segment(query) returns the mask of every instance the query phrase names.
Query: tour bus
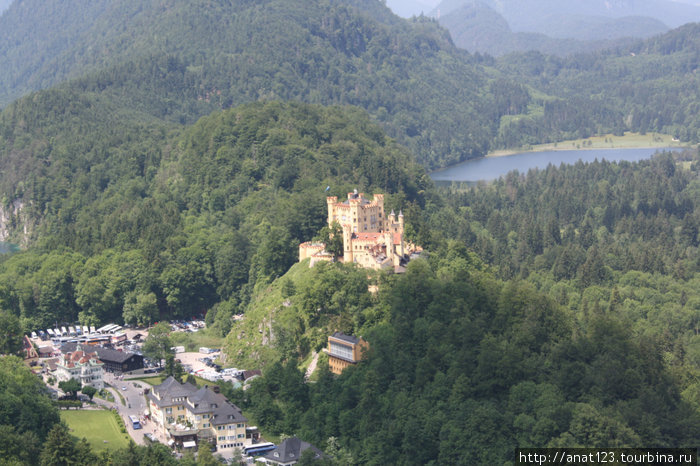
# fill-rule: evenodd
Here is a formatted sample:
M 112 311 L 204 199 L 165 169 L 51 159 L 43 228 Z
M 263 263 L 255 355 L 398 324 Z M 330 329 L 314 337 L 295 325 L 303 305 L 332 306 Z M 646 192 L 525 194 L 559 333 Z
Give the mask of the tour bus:
M 105 334 L 110 333 L 113 328 L 117 327 L 117 325 L 115 324 L 108 324 L 104 326 L 98 329 L 97 328 L 97 333 Z
M 255 456 L 262 455 L 276 448 L 275 444 L 270 442 L 264 442 L 260 443 L 254 444 L 250 446 L 244 447 L 244 455 L 249 456 Z
M 136 416 L 131 415 L 130 414 L 129 419 L 132 424 L 133 429 L 138 430 L 136 429 L 141 429 L 142 427 L 140 423 L 139 418 Z

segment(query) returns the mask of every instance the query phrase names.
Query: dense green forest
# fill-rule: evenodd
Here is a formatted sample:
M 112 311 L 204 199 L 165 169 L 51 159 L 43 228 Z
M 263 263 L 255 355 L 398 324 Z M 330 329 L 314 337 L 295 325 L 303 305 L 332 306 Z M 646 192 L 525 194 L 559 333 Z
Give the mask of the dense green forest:
M 289 304 L 272 326 L 275 337 L 258 345 L 266 375 L 245 393 L 224 385 L 224 392 L 272 434 L 297 434 L 331 452 L 341 464 L 507 464 L 516 446 L 688 446 L 700 435 L 698 231 L 700 157 L 696 153 L 666 154 L 645 162 L 580 164 L 510 176 L 486 186 L 435 189 L 407 152 L 390 139 L 360 110 L 292 104 L 255 104 L 215 114 L 166 138 L 150 183 L 138 177 L 111 181 L 133 209 L 162 197 L 142 222 L 159 210 L 170 223 L 132 236 L 125 227 L 117 234 L 100 236 L 98 211 L 82 220 L 47 216 L 50 228 L 34 248 L 2 260 L 2 307 L 28 325 L 50 319 L 148 319 L 211 307 L 209 323 L 222 334 L 233 328 L 229 341 L 239 337 L 230 315 L 242 311 L 252 319 L 262 299 L 271 298 L 262 309 Z M 377 275 L 378 294 L 367 293 L 367 272 L 337 263 L 308 268 L 303 263 L 291 268 L 300 236 L 314 235 L 324 222 L 325 185 L 332 185 L 336 195 L 356 185 L 368 193 L 379 189 L 389 194 L 389 207 L 404 207 L 411 237 L 431 251 L 428 258 L 413 262 L 405 275 Z M 311 351 L 320 349 L 330 328 L 364 335 L 372 345 L 368 360 L 334 379 L 323 364 L 314 384 L 307 384 L 296 364 Z M 36 433 L 50 445 L 67 443 L 89 463 L 94 454 L 62 433 L 60 426 Z M 157 447 L 115 453 L 141 463 L 170 464 Z M 71 243 L 74 233 L 92 229 L 91 242 Z M 119 226 L 134 215 L 123 206 Z M 134 196 L 133 179 L 145 186 Z M 95 209 L 105 200 L 97 195 Z
M 0 136 L 0 231 L 23 250 L 0 255 L 0 353 L 18 354 L 18 335 L 59 322 L 99 325 L 112 321 L 146 325 L 159 320 L 205 314 L 210 331 L 223 339 L 232 363 L 263 369 L 265 374 L 245 393 L 225 384 L 221 389 L 272 435 L 298 435 L 324 449 L 336 464 L 508 464 L 517 446 L 693 446 L 700 434 L 700 160 L 697 150 L 636 163 L 584 163 L 510 175 L 487 185 L 435 187 L 425 171 L 501 148 L 632 130 L 669 133 L 684 141 L 699 141 L 698 25 L 689 25 L 658 37 L 607 51 L 561 58 L 532 53 L 493 58 L 459 51 L 437 22 L 423 17 L 404 22 L 375 0 L 132 2 L 23 1 L 14 3 L 0 18 Z M 173 464 L 165 446 L 135 447 L 100 457 L 68 433 L 34 375 L 13 356 L 0 357 L 0 439 L 0 464 L 58 463 L 61 454 L 80 464 Z M 298 243 L 316 238 L 326 221 L 325 197 L 354 190 L 386 194 L 386 208 L 404 211 L 408 238 L 428 251 L 401 275 L 372 273 L 348 264 L 296 264 Z M 366 337 L 371 347 L 367 360 L 337 377 L 330 376 L 321 356 L 319 371 L 308 384 L 299 367 L 323 347 L 329 333 L 338 330 Z
M 430 257 L 412 262 L 404 275 L 375 275 L 379 293 L 367 293 L 367 272 L 344 264 L 297 265 L 273 282 L 259 282 L 245 315 L 255 319 L 255 306 L 288 308 L 274 313 L 274 338 L 253 345 L 265 361 L 264 376 L 245 392 L 223 383 L 222 390 L 271 434 L 298 435 L 332 453 L 334 464 L 509 464 L 516 446 L 693 446 L 700 432 L 700 280 L 698 254 L 700 154 L 690 153 L 665 154 L 646 162 L 580 164 L 510 176 L 486 186 L 431 189 L 407 213 L 415 235 L 429 247 Z M 312 350 L 319 350 L 329 327 L 363 335 L 371 344 L 367 360 L 334 378 L 322 361 L 312 384 L 296 366 Z M 157 447 L 141 447 L 114 453 L 112 463 L 164 464 L 173 460 Z M 49 437 L 46 445 L 67 444 L 88 463 L 96 457 L 82 446 L 48 423 L 36 435 Z M 213 328 L 222 330 L 224 305 L 213 311 Z M 203 121 L 201 130 L 234 114 L 224 113 Z M 229 340 L 239 339 L 235 326 Z M 17 403 L 19 408 L 41 397 Z M 21 452 L 8 452 L 21 461 Z M 27 254 L 18 253 L 5 263 Z
M 22 158 L 24 170 L 16 173 L 21 196 L 27 203 L 26 216 L 44 216 L 32 236 L 33 248 L 5 258 L 0 267 L 0 303 L 20 317 L 26 329 L 42 328 L 56 321 L 98 324 L 114 320 L 144 323 L 157 321 L 161 315 L 187 317 L 205 312 L 218 302 L 228 302 L 228 314 L 241 311 L 255 285 L 282 276 L 297 259 L 297 245 L 315 236 L 326 221 L 321 214 L 327 193 L 342 195 L 356 187 L 371 192 L 386 192 L 391 208 L 407 202 L 422 205 L 430 181 L 423 169 L 412 161 L 409 153 L 390 139 L 359 109 L 275 103 L 250 105 L 210 115 L 186 130 L 135 122 L 108 124 L 95 111 L 103 107 L 64 91 L 50 91 L 18 102 L 1 114 L 11 122 L 2 127 L 16 130 L 2 136 L 9 150 L 2 159 L 7 166 Z M 65 126 L 57 127 L 43 111 L 54 103 L 47 99 L 64 99 L 72 114 L 85 124 L 72 125 L 70 119 L 58 118 Z
M 297 100 L 326 105 L 353 105 L 365 108 L 387 133 L 412 150 L 420 163 L 430 169 L 486 154 L 488 150 L 625 130 L 669 132 L 686 141 L 696 140 L 698 125 L 693 116 L 690 96 L 698 79 L 691 66 L 696 47 L 690 40 L 683 45 L 675 36 L 694 33 L 688 28 L 611 52 L 561 59 L 535 54 L 516 55 L 497 62 L 489 57 L 471 55 L 454 46 L 447 30 L 425 17 L 402 21 L 377 0 L 314 0 L 313 6 L 301 1 L 225 2 L 216 5 L 210 2 L 92 2 L 88 7 L 67 2 L 43 2 L 40 8 L 28 0 L 15 4 L 0 20 L 0 56 L 7 65 L 0 69 L 0 105 L 9 105 L 15 97 L 71 79 L 64 91 L 98 95 L 117 115 L 137 111 L 141 119 L 187 125 L 215 110 L 260 100 Z M 680 44 L 673 53 L 656 51 L 633 66 L 627 58 L 632 49 L 654 48 L 654 40 Z M 61 35 L 46 33 L 28 34 L 29 30 L 50 31 L 61 23 Z M 669 66 L 656 66 L 657 60 L 668 62 L 675 74 L 658 75 Z M 652 92 L 661 84 L 670 90 L 663 98 Z M 555 73 L 562 82 L 549 83 Z M 565 71 L 576 63 L 576 74 Z M 586 73 L 584 64 L 591 63 L 592 71 Z M 265 31 L 286 31 L 282 34 L 270 34 Z M 629 82 L 620 87 L 619 79 Z
M 256 419 L 273 432 L 298 434 L 328 449 L 337 438 L 347 464 L 511 464 L 514 448 L 529 446 L 576 446 L 693 445 L 700 430 L 700 413 L 681 394 L 685 384 L 676 370 L 665 363 L 663 339 L 639 338 L 616 312 L 601 309 L 582 314 L 562 306 L 526 281 L 498 281 L 459 243 L 450 243 L 446 250 L 433 255 L 430 262 L 419 260 L 411 264 L 407 273 L 385 284 L 369 309 L 382 315 L 382 321 L 364 334 L 372 346 L 368 360 L 334 379 L 324 365 L 315 384 L 306 384 L 293 359 L 268 367 L 263 378 L 246 392 L 229 392 L 230 396 L 255 415 Z M 293 302 L 304 294 L 290 297 Z
M 18 3 L 0 18 L 0 56 L 5 64 L 0 71 L 0 106 L 28 92 L 74 78 L 79 79 L 69 87 L 106 94 L 122 106 L 139 109 L 150 115 L 179 123 L 192 122 L 215 109 L 228 108 L 256 100 L 291 99 L 327 105 L 346 104 L 363 107 L 395 137 L 412 149 L 426 166 L 439 167 L 486 153 L 500 116 L 486 85 L 490 78 L 484 69 L 452 45 L 448 32 L 426 18 L 402 21 L 378 1 L 283 0 L 212 2 L 205 1 L 147 2 L 68 2 L 28 0 Z M 63 36 L 49 33 L 60 23 Z M 28 35 L 28 30 L 47 31 Z
M 557 98 L 545 101 L 543 113 L 531 112 L 532 116 L 504 121 L 500 128 L 497 143 L 506 147 L 516 144 L 518 140 L 532 143 L 547 139 L 556 141 L 612 132 L 618 134 L 626 130 L 670 134 L 681 140 L 696 143 L 700 140 L 700 122 L 697 109 L 699 99 L 700 79 L 697 72 L 700 29 L 700 24 L 694 23 L 683 26 L 666 34 L 614 50 L 576 55 L 566 58 L 558 58 L 534 52 L 503 57 L 498 63 L 498 67 L 509 76 L 520 75 L 525 83 Z
M 406 275 L 379 278 L 380 292 L 374 296 L 356 288 L 355 269 L 337 265 L 316 266 L 310 273 L 296 267 L 253 301 L 246 315 L 258 321 L 235 325 L 228 342 L 241 358 L 281 359 L 266 370 L 264 379 L 247 392 L 228 392 L 268 429 L 278 433 L 302 432 L 306 438 L 330 448 L 346 461 L 364 464 L 508 464 L 516 446 L 574 446 L 693 445 L 700 428 L 700 262 L 698 253 L 700 217 L 700 155 L 695 151 L 678 155 L 664 154 L 646 162 L 577 164 L 520 175 L 515 173 L 485 186 L 441 188 L 441 196 L 429 197 L 425 209 L 412 212 L 411 223 L 430 251 L 430 258 L 412 263 Z M 306 384 L 295 364 L 324 342 L 313 330 L 328 325 L 365 336 L 371 343 L 370 359 L 335 379 L 323 370 L 315 384 Z M 239 343 L 241 330 L 246 336 L 270 315 L 285 329 L 266 344 L 255 344 L 253 355 Z

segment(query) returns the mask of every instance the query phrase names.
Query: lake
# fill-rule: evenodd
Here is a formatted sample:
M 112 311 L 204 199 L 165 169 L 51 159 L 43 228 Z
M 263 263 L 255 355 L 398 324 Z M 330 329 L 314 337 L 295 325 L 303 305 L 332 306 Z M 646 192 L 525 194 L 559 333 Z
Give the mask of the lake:
M 488 157 L 471 160 L 431 173 L 431 178 L 435 181 L 466 181 L 470 182 L 495 180 L 513 170 L 524 173 L 533 168 L 544 169 L 550 164 L 557 166 L 563 163 L 568 164 L 573 164 L 580 160 L 584 162 L 591 162 L 604 159 L 608 161 L 628 161 L 633 162 L 651 158 L 656 152 L 683 150 L 677 148 L 648 148 L 614 149 L 566 150 L 518 153 L 513 155 L 496 157 Z

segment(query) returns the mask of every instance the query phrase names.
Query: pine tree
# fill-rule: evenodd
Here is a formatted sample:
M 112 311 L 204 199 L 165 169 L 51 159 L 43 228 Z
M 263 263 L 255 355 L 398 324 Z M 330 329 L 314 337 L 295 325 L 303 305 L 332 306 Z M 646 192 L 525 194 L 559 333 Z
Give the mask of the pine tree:
M 65 466 L 75 464 L 75 458 L 77 451 L 74 439 L 70 435 L 67 426 L 62 423 L 58 423 L 53 427 L 49 433 L 40 456 L 40 464 L 43 466 Z

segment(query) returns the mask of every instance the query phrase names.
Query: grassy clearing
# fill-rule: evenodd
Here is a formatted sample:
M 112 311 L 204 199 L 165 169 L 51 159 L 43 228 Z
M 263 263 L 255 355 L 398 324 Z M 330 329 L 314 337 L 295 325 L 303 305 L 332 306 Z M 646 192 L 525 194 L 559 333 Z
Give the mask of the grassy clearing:
M 167 377 L 163 375 L 158 375 L 156 376 L 144 377 L 129 379 L 129 382 L 141 381 L 152 386 L 155 386 L 161 384 Z
M 61 418 L 68 426 L 73 436 L 80 438 L 86 438 L 94 451 L 109 450 L 114 450 L 127 447 L 129 442 L 129 435 L 121 432 L 112 412 L 104 410 L 61 410 L 60 414 Z
M 624 136 L 617 136 L 610 134 L 582 139 L 572 140 L 553 143 L 530 146 L 515 150 L 504 150 L 491 152 L 488 156 L 501 156 L 524 152 L 552 151 L 559 150 L 594 149 L 609 149 L 614 148 L 618 149 L 625 148 L 685 147 L 688 145 L 678 141 L 674 141 L 672 136 L 658 133 L 648 133 L 644 134 L 627 132 Z
M 210 329 L 202 329 L 198 331 L 190 333 L 188 332 L 172 332 L 170 336 L 173 346 L 185 346 L 185 350 L 188 352 L 198 352 L 200 347 L 217 348 L 221 348 L 224 342 L 224 338 L 214 334 Z

